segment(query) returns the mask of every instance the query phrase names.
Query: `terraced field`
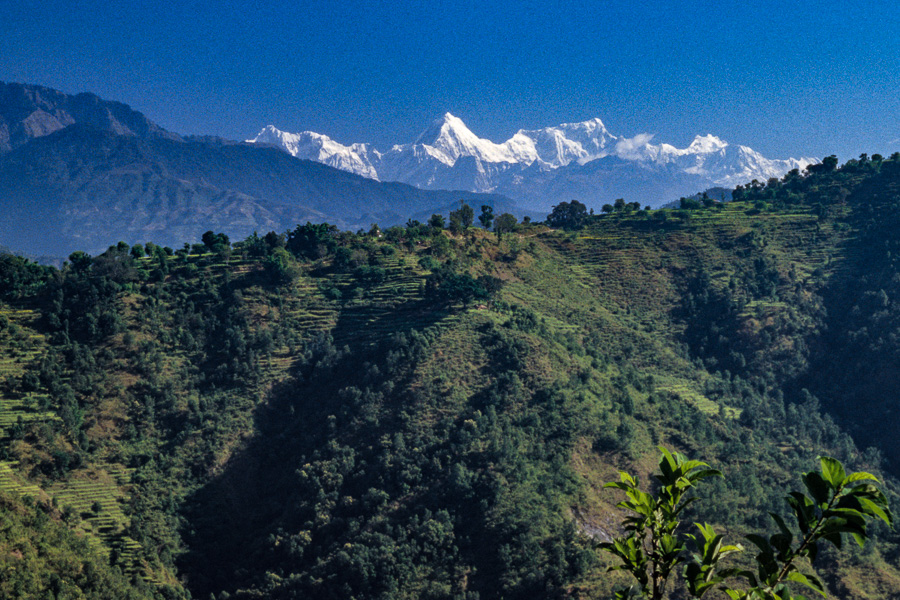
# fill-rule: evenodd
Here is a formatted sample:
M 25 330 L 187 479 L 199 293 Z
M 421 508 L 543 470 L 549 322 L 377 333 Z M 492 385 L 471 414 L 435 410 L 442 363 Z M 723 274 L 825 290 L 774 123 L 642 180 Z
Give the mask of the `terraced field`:
M 659 345 L 660 336 L 679 342 L 681 331 L 677 316 L 684 298 L 685 273 L 707 272 L 712 288 L 726 290 L 734 277 L 753 278 L 752 268 L 758 258 L 778 265 L 779 289 L 770 296 L 743 298 L 738 318 L 755 330 L 792 310 L 787 300 L 801 288 L 810 293 L 844 272 L 855 259 L 854 233 L 839 220 L 821 219 L 807 209 L 790 212 L 755 213 L 747 203 L 731 203 L 715 210 L 699 210 L 682 220 L 674 210 L 666 221 L 617 214 L 602 218 L 586 229 L 565 235 L 550 233 L 538 236 L 552 254 L 547 264 L 566 264 L 565 272 L 541 271 L 539 280 L 527 281 L 520 294 L 515 286 L 506 292 L 519 295 L 521 302 L 540 308 L 555 327 L 565 326 L 567 314 L 561 314 L 554 299 L 557 290 L 582 288 L 584 301 L 578 303 L 578 310 L 592 311 L 603 346 L 617 347 L 627 338 L 640 354 L 656 356 L 657 364 L 641 365 L 654 371 L 674 372 L 680 369 L 678 357 L 671 356 L 671 344 Z M 675 394 L 707 414 L 738 418 L 739 410 L 712 402 L 702 393 L 703 382 L 692 381 L 685 371 L 685 379 L 659 382 L 657 390 Z M 534 293 L 543 286 L 546 293 L 542 298 Z M 834 208 L 832 217 L 840 217 L 841 208 Z M 572 314 L 574 322 L 585 321 Z
M 3 341 L 4 353 L 0 357 L 0 377 L 15 376 L 20 376 L 27 365 L 40 356 L 46 345 L 45 337 L 35 329 L 39 316 L 33 309 L 17 308 L 0 304 L 0 337 Z
M 542 236 L 544 243 L 568 265 L 568 275 L 587 288 L 592 288 L 610 310 L 641 314 L 641 326 L 653 328 L 666 320 L 666 313 L 676 307 L 682 291 L 674 286 L 674 277 L 686 270 L 695 270 L 700 267 L 707 272 L 713 284 L 723 290 L 734 273 L 733 252 L 748 257 L 768 257 L 778 263 L 783 275 L 793 283 L 822 282 L 844 270 L 854 259 L 855 248 L 850 231 L 837 229 L 832 221 L 823 221 L 809 212 L 748 214 L 747 204 L 734 203 L 717 210 L 697 211 L 685 221 L 671 217 L 664 223 L 652 219 L 612 216 L 603 218 L 590 228 L 566 237 L 550 234 Z
M 42 356 L 46 347 L 46 337 L 36 330 L 39 315 L 31 309 L 2 306 L 0 310 L 0 322 L 7 323 L 0 331 L 0 341 L 3 345 L 4 352 L 0 357 L 0 382 L 8 380 L 12 382 L 21 378 L 27 368 Z M 8 439 L 12 435 L 14 428 L 20 429 L 29 423 L 60 419 L 55 412 L 39 408 L 50 406 L 50 400 L 46 395 L 33 391 L 13 394 L 0 390 L 0 438 Z
M 74 518 L 78 528 L 92 547 L 118 564 L 126 573 L 146 575 L 145 564 L 140 544 L 124 534 L 129 522 L 122 508 L 128 497 L 126 491 L 129 484 L 130 470 L 118 465 L 94 468 L 90 473 L 75 472 L 68 478 L 43 487 L 29 479 L 21 470 L 18 461 L 0 461 L 0 490 L 26 497 L 51 501 L 70 519 Z M 38 313 L 31 309 L 2 306 L 0 316 L 5 319 L 6 325 L 0 333 L 5 351 L 0 358 L 0 382 L 8 379 L 12 382 L 18 381 L 30 366 L 42 357 L 47 347 L 46 337 L 38 329 Z M 0 390 L 0 446 L 5 454 L 13 438 L 22 436 L 26 426 L 36 422 L 61 421 L 60 417 L 51 408 L 54 402 L 47 394 L 37 391 L 11 394 L 7 391 L 18 386 L 8 385 Z
M 694 389 L 692 382 L 685 380 L 669 379 L 656 386 L 656 390 L 658 391 L 671 393 L 688 402 L 705 414 L 715 416 L 721 416 L 728 419 L 735 419 L 740 417 L 741 410 L 736 408 L 715 402 Z
M 401 263 L 398 255 L 382 258 L 380 266 L 386 273 L 382 281 L 365 289 L 360 297 L 352 299 L 343 305 L 336 326 L 336 343 L 345 343 L 372 344 L 396 332 L 407 330 L 414 327 L 420 327 L 429 320 L 429 315 L 423 313 L 419 305 L 423 297 L 424 282 L 426 274 L 420 270 Z M 346 293 L 350 294 L 350 286 L 354 285 L 350 276 L 341 276 L 338 283 Z
M 129 574 L 147 575 L 146 564 L 140 544 L 124 534 L 130 521 L 121 508 L 129 499 L 123 488 L 129 486 L 131 470 L 118 465 L 111 465 L 104 468 L 96 468 L 78 478 L 55 483 L 46 489 L 46 493 L 52 497 L 55 504 L 61 509 L 72 513 L 81 519 L 79 526 L 96 549 Z
M 15 493 L 24 496 L 30 496 L 34 498 L 41 498 L 45 496 L 44 492 L 37 486 L 28 482 L 19 475 L 16 469 L 18 462 L 2 461 L 0 464 L 0 490 Z

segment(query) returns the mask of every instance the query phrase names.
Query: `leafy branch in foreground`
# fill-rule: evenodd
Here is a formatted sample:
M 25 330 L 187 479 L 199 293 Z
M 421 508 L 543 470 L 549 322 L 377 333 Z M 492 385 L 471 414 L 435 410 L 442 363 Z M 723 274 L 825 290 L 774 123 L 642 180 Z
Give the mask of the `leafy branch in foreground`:
M 865 472 L 858 472 L 847 475 L 840 462 L 830 457 L 820 457 L 821 472 L 814 471 L 806 474 L 802 478 L 809 495 L 794 490 L 785 498 L 794 513 L 799 530 L 798 543 L 794 548 L 795 535 L 779 515 L 770 512 L 780 531 L 767 539 L 758 535 L 746 536 L 761 551 L 756 555 L 757 573 L 742 571 L 737 574 L 746 579 L 750 587 L 746 590 L 724 589 L 733 600 L 759 600 L 801 598 L 803 596 L 792 596 L 786 583 L 792 581 L 811 588 L 825 596 L 824 586 L 817 577 L 799 571 L 796 564 L 797 559 L 805 559 L 812 563 L 818 554 L 820 542 L 827 541 L 839 549 L 842 545 L 842 533 L 849 533 L 862 547 L 867 536 L 867 523 L 869 518 L 879 518 L 891 526 L 893 522 L 886 497 L 876 484 L 880 483 L 875 476 Z
M 659 474 L 654 476 L 661 486 L 655 495 L 639 490 L 637 478 L 620 471 L 620 481 L 605 485 L 624 491 L 627 498 L 616 505 L 633 513 L 623 521 L 626 534 L 600 546 L 620 559 L 621 564 L 609 569 L 631 572 L 637 583 L 616 593 L 616 599 L 639 598 L 658 600 L 664 598 L 669 578 L 678 566 L 683 564 L 682 578 L 691 598 L 700 598 L 716 585 L 733 600 L 801 600 L 803 596 L 793 594 L 788 586 L 790 582 L 799 583 L 825 595 L 824 585 L 816 576 L 799 571 L 797 563 L 800 558 L 813 563 L 824 540 L 841 549 L 843 533 L 850 533 L 861 546 L 867 537 L 867 520 L 877 517 L 892 526 L 893 520 L 886 497 L 877 486 L 877 478 L 866 472 L 846 474 L 840 462 L 830 457 L 820 457 L 821 471 L 807 472 L 802 478 L 809 495 L 793 490 L 785 499 L 795 515 L 797 536 L 780 515 L 770 513 L 779 531 L 768 538 L 754 534 L 746 536 L 758 549 L 756 571 L 720 567 L 719 561 L 726 556 L 743 550 L 742 545 L 725 545 L 709 524 L 694 523 L 697 535 L 681 532 L 680 513 L 697 498 L 686 495 L 700 480 L 722 474 L 703 462 L 691 460 L 660 447 Z M 747 589 L 736 589 L 727 584 L 730 579 L 743 579 Z M 687 553 L 688 541 L 695 550 Z
M 617 593 L 616 598 L 663 598 L 670 575 L 677 566 L 685 561 L 686 539 L 676 531 L 681 523 L 679 515 L 696 497 L 685 497 L 688 491 L 701 479 L 723 475 L 705 463 L 685 459 L 682 455 L 660 448 L 662 455 L 659 462 L 660 473 L 655 476 L 661 486 L 656 496 L 640 490 L 638 479 L 625 472 L 620 472 L 620 481 L 608 483 L 605 487 L 617 488 L 625 492 L 627 498 L 616 506 L 635 513 L 624 520 L 626 535 L 607 543 L 601 544 L 601 548 L 619 557 L 623 564 L 610 569 L 629 571 L 637 581 L 637 585 Z M 723 548 L 710 548 L 711 556 L 715 559 L 735 550 L 730 547 Z M 697 574 L 698 578 L 708 578 L 716 584 L 715 577 L 708 569 Z

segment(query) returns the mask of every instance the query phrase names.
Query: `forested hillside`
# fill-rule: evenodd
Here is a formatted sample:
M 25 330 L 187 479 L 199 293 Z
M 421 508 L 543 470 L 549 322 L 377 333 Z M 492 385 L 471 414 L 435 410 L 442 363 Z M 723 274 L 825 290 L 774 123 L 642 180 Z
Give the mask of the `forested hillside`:
M 708 462 L 726 476 L 706 483 L 689 517 L 712 523 L 730 539 L 774 530 L 767 511 L 787 512 L 782 498 L 821 453 L 881 476 L 896 510 L 900 457 L 896 437 L 900 294 L 894 225 L 900 222 L 900 157 L 871 157 L 838 166 L 836 160 L 735 192 L 733 203 L 687 198 L 680 209 L 648 211 L 621 201 L 596 216 L 577 203 L 558 205 L 545 224 L 517 224 L 501 215 L 496 232 L 468 228 L 460 212 L 446 230 L 441 219 L 355 234 L 310 224 L 237 242 L 212 232 L 180 249 L 120 244 L 95 257 L 76 252 L 59 272 L 7 255 L 0 258 L 0 404 L 2 597 L 175 598 L 609 598 L 625 576 L 605 570 L 612 563 L 596 546 L 622 531 L 616 493 L 602 488 L 621 468 L 648 477 L 662 445 Z M 816 564 L 833 598 L 900 597 L 900 535 L 875 525 L 870 542 L 822 552 Z M 748 550 L 734 564 L 750 564 Z

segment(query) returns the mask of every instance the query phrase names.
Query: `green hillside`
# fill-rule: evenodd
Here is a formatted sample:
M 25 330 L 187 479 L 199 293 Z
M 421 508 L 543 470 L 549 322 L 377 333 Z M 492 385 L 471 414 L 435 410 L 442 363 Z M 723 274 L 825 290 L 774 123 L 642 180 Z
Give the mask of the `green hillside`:
M 737 191 L 732 203 L 687 199 L 683 209 L 645 211 L 623 204 L 600 216 L 580 214 L 576 205 L 560 207 L 544 224 L 521 224 L 503 236 L 481 230 L 452 231 L 421 224 L 351 234 L 315 224 L 234 243 L 216 234 L 178 250 L 121 244 L 96 257 L 75 253 L 61 272 L 6 255 L 0 258 L 0 454 L 5 584 L 24 597 L 95 597 L 222 598 L 610 598 L 625 575 L 606 572 L 611 560 L 596 547 L 622 531 L 617 494 L 602 487 L 622 468 L 648 478 L 662 445 L 708 462 L 726 474 L 704 486 L 689 518 L 710 522 L 736 542 L 746 533 L 773 533 L 768 511 L 787 512 L 782 498 L 823 453 L 883 477 L 896 514 L 898 463 L 896 384 L 900 356 L 896 227 L 900 219 L 900 156 L 831 163 Z M 872 541 L 821 553 L 816 565 L 833 598 L 900 597 L 900 536 L 883 526 L 872 526 Z M 749 550 L 735 564 L 750 564 Z

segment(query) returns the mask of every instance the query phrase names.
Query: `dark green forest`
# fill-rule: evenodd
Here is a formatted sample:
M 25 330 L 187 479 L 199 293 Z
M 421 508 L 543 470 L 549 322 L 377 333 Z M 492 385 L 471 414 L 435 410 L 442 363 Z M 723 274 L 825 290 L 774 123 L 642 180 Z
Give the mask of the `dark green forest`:
M 726 204 L 707 197 L 684 199 L 679 208 L 651 210 L 617 199 L 595 216 L 577 201 L 556 206 L 544 223 L 523 222 L 483 207 L 476 227 L 477 206 L 396 227 L 345 232 L 322 223 L 235 240 L 211 231 L 179 248 L 119 243 L 96 257 L 75 251 L 61 270 L 15 256 L 0 254 L 0 598 L 445 599 L 608 598 L 626 580 L 599 546 L 622 533 L 620 497 L 602 486 L 623 469 L 647 481 L 663 446 L 708 463 L 725 476 L 705 482 L 685 517 L 712 524 L 734 544 L 750 533 L 772 534 L 770 511 L 789 517 L 783 497 L 824 454 L 879 477 L 896 514 L 900 462 L 900 384 L 900 157 L 863 156 L 840 165 L 832 156 L 804 171 L 739 187 Z M 831 598 L 900 598 L 900 534 L 874 523 L 866 545 L 823 550 L 814 564 Z M 751 564 L 750 551 L 730 557 L 736 566 Z M 687 590 L 675 586 L 669 596 L 684 599 Z

